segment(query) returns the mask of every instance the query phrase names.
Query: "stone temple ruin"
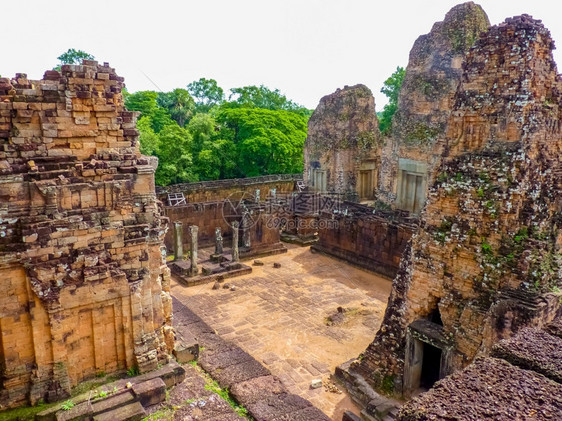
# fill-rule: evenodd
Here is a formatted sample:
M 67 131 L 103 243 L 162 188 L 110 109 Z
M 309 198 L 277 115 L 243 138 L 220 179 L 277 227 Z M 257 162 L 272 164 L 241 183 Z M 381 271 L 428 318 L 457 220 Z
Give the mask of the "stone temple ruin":
M 123 109 L 122 81 L 109 66 L 90 61 L 46 73 L 42 81 L 29 81 L 24 74 L 0 81 L 0 269 L 6 293 L 0 299 L 0 408 L 66 398 L 73 386 L 102 372 L 115 372 L 136 366 L 144 374 L 175 357 L 184 361 L 200 356 L 200 365 L 233 394 L 255 420 L 323 420 L 330 419 L 307 400 L 294 394 L 248 350 L 230 342 L 169 291 L 209 283 L 218 290 L 227 278 L 250 273 L 254 269 L 244 261 L 288 252 L 282 238 L 385 276 L 393 285 L 382 322 L 364 352 L 336 368 L 336 376 L 359 407 L 345 413 L 342 420 L 562 419 L 561 247 L 562 201 L 562 83 L 552 56 L 554 43 L 543 23 L 524 14 L 492 27 L 481 7 L 469 1 L 455 7 L 413 45 L 390 136 L 380 136 L 372 92 L 364 85 L 347 86 L 322 99 L 310 120 L 304 152 L 304 173 L 154 187 L 155 160 L 139 155 L 135 113 Z M 193 409 L 185 405 L 173 419 L 194 415 Z M 181 382 L 167 378 L 166 387 Z M 200 419 L 222 419 L 215 414 Z
M 558 289 L 561 238 L 558 229 L 561 207 L 560 182 L 562 137 L 559 128 L 560 81 L 552 56 L 553 43 L 548 32 L 541 23 L 523 15 L 491 28 L 477 40 L 463 67 L 463 74 L 450 115 L 445 136 L 442 140 L 443 158 L 434 184 L 430 190 L 419 228 L 404 254 L 381 329 L 360 363 L 355 363 L 352 368 L 378 387 L 387 382 L 393 390 L 406 395 L 464 367 L 478 355 L 487 355 L 495 342 L 512 336 L 524 326 L 543 327 L 561 313 L 560 297 L 551 293 Z
M 99 373 L 137 367 L 142 372 L 156 368 L 159 362 L 166 361 L 174 343 L 171 325 L 171 299 L 168 293 L 170 278 L 162 253 L 166 222 L 155 194 L 154 177 L 155 163 L 139 154 L 135 113 L 124 109 L 121 92 L 124 82 L 108 65 L 86 60 L 82 66 L 63 66 L 61 72 L 47 71 L 41 81 L 29 81 L 25 74 L 18 74 L 14 80 L 0 79 L 0 272 L 3 288 L 0 305 L 0 406 L 7 407 L 46 399 L 50 401 L 67 397 L 72 386 Z

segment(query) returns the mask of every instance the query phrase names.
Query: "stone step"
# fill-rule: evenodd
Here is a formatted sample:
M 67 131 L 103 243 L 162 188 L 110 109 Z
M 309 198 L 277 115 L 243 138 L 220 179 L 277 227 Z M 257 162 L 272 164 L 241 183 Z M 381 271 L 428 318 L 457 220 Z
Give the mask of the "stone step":
M 94 416 L 92 421 L 139 421 L 146 417 L 147 415 L 142 405 L 138 401 L 129 404 Z
M 128 390 L 123 393 L 117 394 L 98 401 L 91 404 L 93 414 L 98 414 L 121 407 L 121 406 L 125 406 L 135 401 L 135 396 Z

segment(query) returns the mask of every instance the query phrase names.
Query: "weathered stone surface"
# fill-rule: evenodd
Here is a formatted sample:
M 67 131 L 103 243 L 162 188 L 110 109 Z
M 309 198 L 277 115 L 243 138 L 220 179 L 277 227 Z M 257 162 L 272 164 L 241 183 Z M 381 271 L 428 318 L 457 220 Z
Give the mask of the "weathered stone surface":
M 124 391 L 115 395 L 111 395 L 105 398 L 93 403 L 90 405 L 89 401 L 85 403 L 91 406 L 91 412 L 94 414 L 98 414 L 119 407 L 124 406 L 136 400 L 134 395 L 128 390 Z M 161 381 L 162 383 L 161 379 L 157 379 Z
M 322 411 L 312 406 L 310 402 L 295 395 L 288 394 L 280 380 L 271 375 L 270 371 L 239 347 L 231 342 L 223 340 L 215 333 L 207 333 L 207 329 L 200 326 L 204 324 L 199 317 L 177 299 L 173 297 L 174 313 L 174 326 L 180 334 L 189 328 L 189 333 L 197 337 L 199 342 L 204 349 L 201 354 L 199 361 L 203 369 L 212 373 L 214 379 L 224 388 L 228 388 L 239 403 L 246 407 L 253 405 L 255 412 L 249 411 L 256 420 L 272 420 L 273 415 L 280 417 L 304 408 L 315 408 L 306 413 L 313 417 L 309 420 L 324 420 Z M 176 419 L 185 419 L 180 417 L 190 415 L 193 409 L 183 409 L 176 414 Z M 201 387 L 196 384 L 194 390 Z M 220 418 L 208 418 L 214 421 Z M 198 405 L 194 403 L 192 407 Z
M 236 348 L 230 349 L 224 352 L 211 354 L 203 353 L 199 361 L 200 364 L 212 375 L 221 371 L 230 366 L 247 362 L 254 359 L 253 357 L 241 349 L 237 347 Z
M 413 234 L 418 228 L 418 220 L 402 211 L 387 211 L 375 210 L 371 207 L 344 202 L 345 213 L 341 212 L 335 215 L 331 212 L 325 211 L 320 214 L 319 224 L 327 228 L 318 230 L 318 243 L 311 245 L 311 250 L 316 250 L 344 260 L 361 267 L 393 278 L 397 273 L 402 255 Z
M 492 358 L 479 359 L 462 371 L 454 374 L 438 383 L 435 387 L 406 404 L 400 411 L 398 417 L 398 421 L 447 420 L 455 419 L 466 420 L 478 420 L 491 419 L 501 421 L 536 419 L 541 420 L 562 419 L 562 386 L 536 373 L 515 367 L 504 361 Z
M 257 361 L 253 359 L 226 367 L 225 369 L 215 374 L 218 382 L 221 386 L 231 388 L 234 384 L 246 381 L 258 377 L 267 376 L 271 374 L 268 369 L 267 369 Z
M 0 406 L 6 407 L 44 399 L 52 401 L 66 396 L 73 385 L 100 372 L 108 373 L 135 366 L 143 372 L 157 367 L 158 362 L 166 360 L 173 344 L 169 274 L 160 250 L 167 224 L 155 194 L 153 166 L 140 154 L 135 126 L 136 114 L 125 110 L 121 93 L 123 81 L 111 67 L 91 61 L 79 66 L 65 64 L 60 72 L 48 72 L 43 80 L 31 81 L 22 74 L 11 80 L 3 79 L 1 85 L 7 88 L 0 102 L 0 230 L 0 276 L 4 293 L 0 299 L 0 377 L 4 380 L 0 392 Z
M 307 407 L 284 415 L 273 419 L 273 421 L 331 421 L 331 418 L 327 417 L 323 412 L 318 409 L 314 407 Z
M 128 421 L 140 421 L 146 417 L 146 413 L 142 405 L 138 402 L 134 402 L 130 404 L 101 414 L 95 415 L 93 418 L 94 421 L 113 421 L 117 420 Z
M 350 411 L 346 411 L 343 416 L 342 421 L 361 421 L 361 418 Z
M 436 141 L 444 136 L 449 116 L 454 104 L 454 96 L 461 79 L 462 69 L 466 54 L 478 38 L 481 32 L 486 31 L 490 24 L 487 15 L 481 7 L 470 1 L 453 7 L 446 15 L 442 22 L 436 22 L 429 33 L 421 36 L 416 40 L 410 54 L 405 76 L 399 96 L 397 112 L 394 116 L 391 137 L 385 140 L 385 146 L 382 155 L 381 174 L 378 198 L 401 209 L 419 212 L 425 200 L 425 192 L 432 169 L 440 157 L 440 150 L 436 147 Z M 402 191 L 408 188 L 405 173 L 417 173 L 421 176 L 419 191 Z M 417 200 L 410 200 L 413 193 L 417 196 Z M 400 165 L 400 160 L 407 161 Z
M 280 395 L 288 392 L 287 391 L 281 382 L 272 375 L 259 377 L 235 384 L 230 391 L 237 401 L 243 402 L 247 405 L 252 404 L 258 401 L 263 400 L 272 395 Z
M 308 125 L 308 134 L 304 149 L 304 180 L 311 189 L 319 191 L 328 191 L 344 194 L 351 199 L 356 199 L 361 196 L 372 198 L 374 189 L 377 184 L 375 171 L 379 164 L 378 147 L 379 133 L 374 101 L 371 91 L 364 85 L 347 86 L 330 95 L 323 97 L 310 119 Z M 362 186 L 358 180 L 361 170 L 370 171 L 370 182 Z M 361 161 L 369 162 L 372 166 L 361 168 Z
M 140 383 L 134 384 L 132 388 L 133 392 L 140 402 L 144 407 L 157 404 L 165 400 L 166 396 L 166 386 L 161 378 L 156 378 Z
M 178 341 L 176 337 L 176 342 L 174 346 L 173 353 L 174 356 L 179 363 L 186 363 L 197 359 L 199 354 L 199 345 L 195 339 L 187 340 L 181 337 Z
M 296 395 L 290 394 L 286 394 L 284 395 L 274 396 L 247 406 L 248 411 L 256 421 L 262 421 L 278 419 L 284 416 L 289 415 L 305 408 L 312 407 L 312 404 L 308 401 Z
M 562 384 L 562 338 L 552 335 L 543 330 L 532 328 L 525 328 L 520 331 L 513 338 L 501 341 L 492 348 L 491 356 L 504 359 L 512 364 L 527 370 L 532 370 Z
M 525 326 L 541 327 L 552 321 L 562 304 L 556 292 L 560 281 L 560 251 L 562 240 L 556 229 L 562 208 L 561 197 L 562 163 L 559 158 L 562 147 L 561 119 L 562 87 L 552 56 L 553 42 L 543 24 L 525 15 L 510 19 L 483 34 L 468 54 L 443 143 L 443 162 L 436 171 L 436 182 L 430 190 L 426 207 L 421 216 L 420 229 L 405 252 L 391 295 L 383 323 L 374 341 L 367 349 L 362 360 L 352 367 L 373 385 L 391 387 L 394 391 L 409 393 L 415 386 L 415 370 L 404 370 L 416 362 L 406 349 L 408 335 L 411 334 L 410 346 L 417 346 L 415 340 L 438 346 L 445 353 L 439 373 L 441 377 L 464 367 L 480 353 L 487 353 L 498 340 L 511 337 L 516 331 Z M 441 328 L 446 342 L 435 344 L 410 328 L 417 319 L 430 319 Z
M 236 420 L 240 419 L 232 414 L 232 409 L 229 404 L 217 395 L 211 395 L 210 397 L 196 401 L 179 409 L 180 410 L 174 412 L 174 420 L 198 420 L 198 419 L 211 421 L 212 420 L 218 420 L 225 416 L 231 418 L 226 418 L 226 420 L 232 419 Z

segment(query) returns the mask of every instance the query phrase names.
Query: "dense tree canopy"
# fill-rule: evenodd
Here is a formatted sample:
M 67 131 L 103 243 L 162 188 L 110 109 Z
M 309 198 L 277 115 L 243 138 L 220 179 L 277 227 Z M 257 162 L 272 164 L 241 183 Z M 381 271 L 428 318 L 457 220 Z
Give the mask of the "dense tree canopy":
M 398 107 L 398 98 L 405 74 L 405 69 L 399 66 L 393 74 L 385 81 L 381 91 L 384 94 L 389 98 L 388 104 L 384 107 L 382 112 L 379 115 L 379 128 L 383 134 L 388 134 L 392 126 L 392 119 Z
M 213 79 L 200 78 L 198 81 L 194 81 L 186 86 L 189 92 L 195 100 L 196 110 L 203 113 L 209 112 L 213 107 L 219 105 L 224 102 L 224 92 L 222 88 L 218 86 L 217 82 Z
M 238 168 L 247 176 L 255 176 L 265 174 L 290 173 L 301 172 L 303 163 L 302 152 L 307 130 L 307 121 L 303 116 L 290 112 L 282 110 L 277 111 L 259 108 L 248 108 L 232 109 L 224 108 L 217 116 L 217 121 L 230 129 L 233 135 L 232 140 L 237 147 L 238 153 Z
M 128 109 L 139 111 L 140 115 L 137 126 L 140 132 L 141 153 L 159 157 L 159 165 L 155 176 L 157 185 L 206 180 L 246 177 L 280 173 L 295 173 L 303 171 L 303 147 L 307 132 L 307 123 L 311 111 L 286 98 L 278 89 L 272 90 L 264 86 L 247 86 L 231 89 L 229 99 L 225 100 L 224 92 L 215 80 L 202 78 L 187 85 L 187 89 L 176 89 L 170 92 L 139 91 L 131 94 L 125 92 L 125 103 Z M 388 130 L 397 103 L 398 95 L 404 75 L 404 68 L 400 68 L 386 81 L 382 90 L 389 98 L 390 102 L 383 110 L 381 118 L 381 130 Z
M 286 98 L 278 89 L 272 90 L 262 85 L 258 86 L 247 86 L 239 88 L 235 88 L 231 89 L 230 102 L 230 106 L 235 106 L 249 108 L 262 108 L 272 110 L 287 110 L 305 116 L 310 116 L 311 112 L 307 109 Z
M 188 84 L 187 89 L 176 89 L 170 92 L 141 91 L 125 95 L 126 108 L 141 112 L 137 125 L 140 132 L 141 153 L 159 157 L 159 165 L 155 176 L 157 184 L 162 185 L 183 182 L 253 176 L 265 174 L 301 172 L 303 163 L 302 151 L 306 135 L 307 121 L 310 111 L 290 101 L 277 90 L 254 86 L 232 89 L 231 101 L 225 101 L 224 92 L 213 79 L 202 79 Z

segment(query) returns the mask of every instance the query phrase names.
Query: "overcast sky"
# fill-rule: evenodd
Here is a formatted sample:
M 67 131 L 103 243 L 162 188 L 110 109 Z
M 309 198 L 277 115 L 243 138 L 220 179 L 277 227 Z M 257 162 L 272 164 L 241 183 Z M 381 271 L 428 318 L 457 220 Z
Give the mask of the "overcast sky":
M 378 111 L 387 100 L 380 92 L 383 81 L 400 65 L 406 67 L 409 52 L 416 38 L 430 30 L 434 22 L 442 20 L 449 9 L 460 2 L 445 0 L 207 0 L 190 1 L 98 0 L 94 1 L 60 0 L 0 0 L 2 51 L 0 55 L 0 75 L 11 78 L 18 72 L 27 73 L 30 78 L 40 79 L 44 72 L 57 64 L 56 57 L 69 48 L 81 49 L 92 54 L 101 62 L 108 61 L 125 80 L 128 90 L 171 90 L 203 77 L 215 79 L 226 90 L 235 87 L 263 84 L 271 88 L 277 88 L 291 99 L 310 108 L 315 108 L 320 98 L 345 85 L 364 83 L 374 92 Z M 480 2 L 494 25 L 508 17 L 525 13 L 542 20 L 551 31 L 553 38 L 562 43 L 562 2 L 553 0 L 484 0 Z M 559 62 L 562 54 L 555 51 L 555 57 Z

